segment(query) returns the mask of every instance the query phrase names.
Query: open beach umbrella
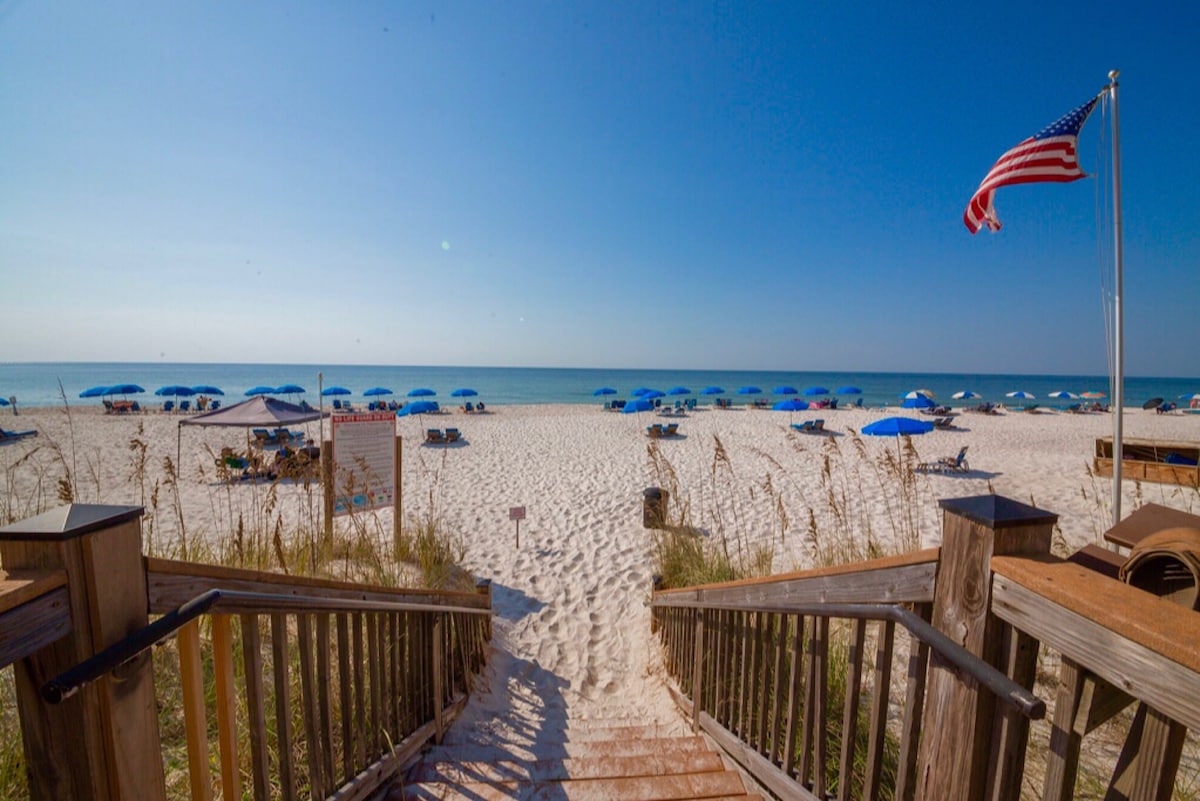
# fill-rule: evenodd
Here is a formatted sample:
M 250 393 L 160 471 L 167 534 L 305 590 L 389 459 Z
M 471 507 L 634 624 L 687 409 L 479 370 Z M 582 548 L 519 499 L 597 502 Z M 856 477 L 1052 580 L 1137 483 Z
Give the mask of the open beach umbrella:
M 363 392 L 363 396 L 375 396 L 390 395 L 394 394 L 392 390 L 384 387 L 373 387 Z
M 321 395 L 324 396 L 338 396 L 351 395 L 352 393 L 349 389 L 339 386 L 331 386 L 322 390 Z
M 737 394 L 748 395 L 761 394 L 762 391 L 759 387 L 751 385 L 738 387 Z
M 272 395 L 277 393 L 274 387 L 259 385 L 248 389 L 244 393 L 245 396 L 263 395 Z
M 643 399 L 651 400 L 663 397 L 666 395 L 662 391 L 651 389 L 639 396 L 639 397 Z
M 191 396 L 196 394 L 196 391 L 190 387 L 181 385 L 170 385 L 161 387 L 153 393 L 157 396 Z
M 726 391 L 724 389 L 718 386 L 706 386 L 701 392 L 700 394 L 707 395 L 717 395 L 722 394 Z
M 1179 396 L 1178 400 L 1200 401 L 1200 393 L 1195 393 L 1191 394 L 1184 394 Z
M 810 407 L 808 402 L 794 398 L 775 403 L 772 407 L 773 410 L 780 411 L 785 411 L 792 413 L 796 411 L 806 410 Z M 788 418 L 791 419 L 791 413 Z
M 1155 397 L 1144 403 L 1142 407 L 1145 410 L 1156 408 L 1164 404 L 1164 398 L 1160 397 Z
M 902 400 L 908 400 L 920 397 L 924 397 L 931 400 L 934 396 L 933 393 L 928 390 L 922 389 L 915 389 L 900 396 Z
M 621 409 L 621 413 L 626 414 L 639 413 L 645 411 L 649 411 L 654 409 L 654 405 L 652 400 L 644 397 L 638 397 L 626 403 L 624 407 Z
M 427 388 L 414 388 L 407 393 L 407 397 L 429 397 L 436 396 L 436 392 L 434 390 Z
M 784 385 L 773 388 L 773 394 L 786 395 L 795 395 L 799 394 L 797 389 L 788 385 Z
M 649 392 L 652 391 L 650 388 L 642 386 L 634 389 L 630 392 L 631 397 L 640 397 Z
M 107 394 L 120 394 L 124 395 L 133 394 L 140 394 L 145 392 L 144 388 L 136 384 L 118 384 L 107 387 Z
M 903 400 L 901 407 L 907 409 L 928 409 L 935 408 L 937 404 L 932 400 L 925 396 L 921 395 L 917 395 L 912 398 L 907 398 Z
M 897 446 L 898 460 L 903 458 L 899 443 L 899 437 L 921 435 L 932 431 L 934 427 L 931 422 L 896 416 L 882 419 L 863 427 L 860 432 L 865 435 L 876 436 L 894 436 L 897 440 Z
M 450 393 L 452 397 L 473 397 L 479 395 L 476 391 L 470 388 L 459 388 L 454 390 Z
M 10 402 L 6 399 L 2 397 L 0 397 L 0 406 L 6 406 L 10 405 Z
M 827 388 L 819 386 L 813 386 L 805 389 L 803 393 L 806 396 L 810 396 L 825 395 L 829 394 L 829 390 Z
M 277 394 L 303 394 L 307 390 L 295 384 L 286 384 L 275 388 L 274 392 Z
M 1080 398 L 1077 394 L 1067 391 L 1056 391 L 1048 393 L 1047 397 L 1049 398 L 1063 400 L 1074 400 Z
M 670 388 L 667 392 L 668 395 L 688 395 L 693 394 L 689 388 L 681 386 L 677 386 Z
M 1093 400 L 1106 398 L 1107 397 L 1106 393 L 1097 391 L 1090 391 L 1088 392 L 1081 393 L 1080 397 L 1086 399 Z
M 609 387 L 602 387 L 597 389 L 593 392 L 593 396 L 600 396 L 617 394 L 617 390 L 613 388 Z
M 844 395 L 859 395 L 863 394 L 862 389 L 856 386 L 850 385 L 848 386 L 844 386 L 837 389 L 835 394 Z
M 407 404 L 396 413 L 398 417 L 409 416 L 429 413 L 439 410 L 437 402 L 425 401 L 415 401 Z
M 109 386 L 95 386 L 82 391 L 79 395 L 80 398 L 85 398 L 100 397 L 109 394 Z
M 1006 397 L 1024 400 L 1033 399 L 1037 396 L 1033 394 L 1025 391 L 1014 391 L 1006 393 Z
M 225 393 L 218 387 L 211 385 L 197 385 L 191 387 L 192 391 L 197 394 L 213 395 L 224 396 Z
M 951 397 L 956 400 L 973 399 L 981 398 L 982 396 L 972 391 L 961 391 L 953 394 Z

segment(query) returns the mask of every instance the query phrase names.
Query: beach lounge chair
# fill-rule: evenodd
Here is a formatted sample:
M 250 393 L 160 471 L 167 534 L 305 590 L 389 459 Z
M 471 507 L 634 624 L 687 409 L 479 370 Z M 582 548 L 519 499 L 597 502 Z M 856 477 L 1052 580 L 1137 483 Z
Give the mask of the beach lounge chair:
M 173 411 L 175 406 L 174 401 L 168 400 L 163 403 L 162 410 L 165 413 L 169 413 Z
M 656 423 L 647 427 L 647 435 L 652 438 L 661 438 L 664 434 L 664 430 L 662 424 Z
M 467 402 L 462 406 L 460 407 L 460 411 L 467 413 L 472 413 L 475 411 L 474 406 L 472 402 Z
M 340 399 L 335 398 L 332 402 L 333 408 L 336 410 L 342 410 L 342 404 Z
M 812 421 L 810 432 L 815 433 L 819 433 L 824 432 L 824 419 L 816 419 Z
M 447 428 L 445 431 L 445 441 L 447 444 L 461 441 L 460 440 L 460 431 L 456 428 Z
M 966 457 L 968 446 L 963 446 L 957 455 L 944 457 L 932 462 L 921 463 L 914 469 L 919 472 L 956 473 L 965 473 L 969 471 L 969 466 Z
M 102 403 L 105 409 L 105 413 L 112 413 L 116 410 L 112 401 L 107 399 L 102 399 Z
M 801 423 L 791 423 L 791 428 L 802 433 L 807 433 L 811 431 L 813 425 L 812 421 L 805 421 Z
M 954 428 L 954 422 L 953 417 L 950 416 L 936 417 L 932 422 L 935 428 L 944 429 Z
M 13 442 L 30 437 L 34 437 L 38 435 L 38 431 L 34 430 L 19 431 L 8 431 L 0 428 L 0 443 L 8 443 Z
M 428 429 L 426 433 L 426 444 L 444 444 L 446 440 L 441 429 Z
M 251 430 L 255 440 L 254 444 L 260 448 L 263 448 L 277 444 L 277 441 L 270 431 L 264 428 L 256 428 Z
M 678 435 L 678 423 L 671 423 L 664 426 L 662 436 L 668 436 L 666 437 L 674 436 Z
M 216 411 L 220 409 L 221 405 L 220 401 L 214 399 L 211 404 L 211 411 Z

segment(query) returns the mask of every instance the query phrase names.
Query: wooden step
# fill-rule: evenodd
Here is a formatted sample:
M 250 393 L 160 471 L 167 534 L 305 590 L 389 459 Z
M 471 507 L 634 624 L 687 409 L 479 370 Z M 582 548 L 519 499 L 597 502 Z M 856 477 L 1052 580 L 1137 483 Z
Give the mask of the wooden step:
M 592 779 L 610 777 L 650 777 L 677 774 L 692 774 L 724 771 L 725 767 L 719 755 L 711 751 L 681 751 L 639 756 L 593 757 L 558 759 L 542 759 L 531 762 L 514 760 L 500 760 L 480 762 L 445 761 L 422 761 L 409 775 L 409 782 L 495 782 L 514 781 L 535 782 Z
M 405 785 L 402 798 L 413 801 L 423 801 L 461 799 L 475 801 L 615 801 L 684 801 L 692 799 L 750 798 L 740 777 L 735 772 L 716 772 L 650 777 L 627 777 L 569 780 L 558 782 L 472 782 L 460 784 L 425 782 Z
M 552 746 L 554 759 L 606 757 L 639 756 L 662 754 L 675 754 L 710 750 L 704 739 L 698 736 L 681 736 L 651 739 L 647 738 L 628 740 L 599 739 L 581 742 L 567 741 L 554 741 Z M 527 745 L 488 746 L 468 744 L 435 746 L 425 755 L 424 760 L 481 762 L 517 759 L 531 761 L 546 757 L 547 744 Z

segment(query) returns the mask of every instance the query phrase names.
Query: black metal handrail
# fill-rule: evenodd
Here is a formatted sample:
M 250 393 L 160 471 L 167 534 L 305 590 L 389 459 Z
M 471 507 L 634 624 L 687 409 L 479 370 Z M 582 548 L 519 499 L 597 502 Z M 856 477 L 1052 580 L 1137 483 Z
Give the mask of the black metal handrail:
M 394 602 L 343 599 L 212 589 L 192 599 L 45 683 L 40 691 L 44 701 L 57 705 L 87 684 L 111 672 L 171 636 L 190 621 L 217 608 L 230 613 L 311 612 L 427 612 L 440 614 L 492 615 L 491 609 Z
M 788 613 L 819 617 L 876 620 L 890 620 L 902 626 L 920 641 L 928 645 L 944 659 L 985 687 L 998 698 L 1018 710 L 1031 720 L 1044 719 L 1046 712 L 1045 701 L 951 639 L 910 610 L 894 604 L 815 603 L 805 604 L 788 603 L 770 604 L 757 603 L 750 605 L 725 602 L 707 602 L 681 599 L 671 600 L 655 598 L 651 604 L 656 607 L 753 612 Z

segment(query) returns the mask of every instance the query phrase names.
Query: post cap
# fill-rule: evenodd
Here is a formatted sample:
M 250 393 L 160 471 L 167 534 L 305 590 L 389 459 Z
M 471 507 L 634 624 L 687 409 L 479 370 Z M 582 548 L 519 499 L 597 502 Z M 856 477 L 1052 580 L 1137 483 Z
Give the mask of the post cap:
M 0 541 L 66 541 L 96 531 L 112 527 L 142 517 L 145 507 L 137 506 L 86 504 L 70 504 L 0 528 Z
M 938 500 L 938 504 L 942 509 L 994 530 L 1013 527 L 1043 524 L 1053 525 L 1058 519 L 1058 515 L 1008 498 L 993 494 L 988 495 Z

